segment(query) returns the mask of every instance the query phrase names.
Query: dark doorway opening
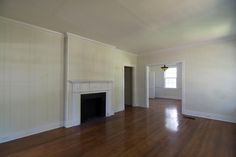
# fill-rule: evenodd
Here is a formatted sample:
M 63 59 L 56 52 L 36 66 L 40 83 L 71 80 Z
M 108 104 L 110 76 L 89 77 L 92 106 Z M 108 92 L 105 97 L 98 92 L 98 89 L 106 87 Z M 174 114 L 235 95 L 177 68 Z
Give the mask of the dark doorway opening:
M 81 123 L 83 123 L 89 120 L 95 119 L 96 118 L 105 117 L 106 109 L 106 93 L 94 93 L 92 94 L 82 94 L 81 97 Z
M 130 107 L 131 107 L 133 103 L 132 99 L 133 101 L 133 68 L 131 67 L 124 67 L 124 95 L 125 101 L 124 99 L 125 104 L 125 108 Z

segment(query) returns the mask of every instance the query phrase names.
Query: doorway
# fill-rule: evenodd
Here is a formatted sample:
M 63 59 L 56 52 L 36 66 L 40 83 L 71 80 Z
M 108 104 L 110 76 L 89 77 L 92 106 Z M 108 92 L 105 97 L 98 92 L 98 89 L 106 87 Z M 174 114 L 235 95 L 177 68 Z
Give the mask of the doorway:
M 181 101 L 182 111 L 184 106 L 185 101 L 184 80 L 184 63 L 182 62 L 176 62 L 174 63 L 156 64 L 147 66 L 146 69 L 146 85 L 147 89 L 146 92 L 146 102 L 147 102 L 146 106 L 149 107 L 149 101 L 154 98 L 159 100 L 162 99 L 168 99 L 177 100 Z M 165 65 L 169 68 L 165 71 L 163 71 L 161 67 L 164 65 Z
M 124 98 L 125 108 L 130 107 L 132 107 L 133 103 L 132 99 L 133 101 L 133 67 L 129 67 L 125 66 L 124 69 Z

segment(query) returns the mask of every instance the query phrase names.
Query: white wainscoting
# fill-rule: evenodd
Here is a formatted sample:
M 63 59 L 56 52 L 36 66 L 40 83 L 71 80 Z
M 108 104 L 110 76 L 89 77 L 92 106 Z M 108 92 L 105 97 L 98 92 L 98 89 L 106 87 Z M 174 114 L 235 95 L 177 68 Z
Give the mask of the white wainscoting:
M 60 127 L 60 121 L 63 121 L 63 109 L 64 105 L 63 100 L 63 78 L 64 70 L 63 66 L 64 62 L 64 51 L 63 47 L 64 35 L 61 33 L 55 32 L 39 27 L 0 17 L 0 143 L 48 130 Z

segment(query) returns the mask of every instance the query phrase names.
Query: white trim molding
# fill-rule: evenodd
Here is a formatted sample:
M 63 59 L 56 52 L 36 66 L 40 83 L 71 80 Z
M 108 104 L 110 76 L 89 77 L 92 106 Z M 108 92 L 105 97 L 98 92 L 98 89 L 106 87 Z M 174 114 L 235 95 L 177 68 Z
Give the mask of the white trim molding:
M 0 15 L 0 19 L 1 19 L 7 22 L 10 22 L 23 25 L 31 28 L 37 29 L 43 31 L 45 31 L 51 33 L 56 34 L 63 38 L 64 38 L 64 34 L 60 32 L 54 31 L 43 27 L 32 24 L 31 24 L 24 22 L 9 18 L 1 16 Z
M 182 100 L 182 98 L 181 97 L 173 96 L 162 96 L 160 97 L 155 97 L 156 99 L 160 98 L 165 99 L 171 99 L 178 100 Z
M 111 81 L 85 81 L 75 80 L 73 81 L 68 81 L 67 84 L 67 99 L 65 107 L 65 121 L 64 126 L 67 128 L 75 126 L 80 125 L 81 121 L 81 94 L 100 93 L 106 93 L 106 117 L 108 117 L 114 115 L 114 112 L 112 108 L 112 90 L 113 82 Z
M 56 129 L 62 127 L 63 127 L 63 122 L 54 122 L 56 123 L 52 123 L 48 124 L 33 128 L 32 129 L 19 131 L 13 132 L 8 133 L 4 135 L 0 135 L 0 143 L 2 143 L 14 140 L 25 137 L 40 133 L 54 129 Z
M 119 104 L 121 105 L 117 105 L 117 107 L 116 107 L 114 112 L 116 112 L 114 113 L 120 112 L 125 110 L 125 108 L 123 104 Z
M 85 40 L 90 41 L 90 42 L 98 44 L 103 46 L 112 48 L 116 48 L 116 46 L 105 43 L 95 40 L 88 38 L 75 34 L 68 32 L 66 32 L 65 35 L 65 37 L 69 38 L 68 37 L 68 36 L 72 36 Z
M 227 122 L 236 123 L 236 117 L 223 116 L 218 114 L 211 113 L 207 113 L 198 111 L 189 110 L 183 109 L 182 113 L 183 115 L 187 115 L 191 116 L 204 118 L 209 119 L 221 121 Z

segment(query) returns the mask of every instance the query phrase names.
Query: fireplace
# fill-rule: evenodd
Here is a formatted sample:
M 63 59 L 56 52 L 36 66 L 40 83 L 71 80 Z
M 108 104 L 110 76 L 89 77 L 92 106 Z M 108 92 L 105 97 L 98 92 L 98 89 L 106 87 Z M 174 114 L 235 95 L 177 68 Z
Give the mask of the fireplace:
M 114 114 L 114 112 L 112 108 L 112 90 L 113 82 L 111 81 L 88 81 L 72 80 L 74 81 L 69 81 L 68 80 L 66 89 L 67 89 L 66 93 L 65 116 L 65 122 L 64 126 L 67 128 L 74 126 L 80 125 L 81 123 L 94 118 L 101 117 L 108 117 Z
M 101 93 L 85 94 L 81 94 L 81 123 L 83 123 L 89 120 L 95 119 L 96 118 L 105 117 L 106 109 L 105 110 L 106 104 L 106 93 L 104 92 L 105 93 Z

